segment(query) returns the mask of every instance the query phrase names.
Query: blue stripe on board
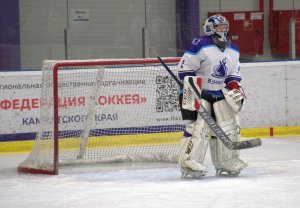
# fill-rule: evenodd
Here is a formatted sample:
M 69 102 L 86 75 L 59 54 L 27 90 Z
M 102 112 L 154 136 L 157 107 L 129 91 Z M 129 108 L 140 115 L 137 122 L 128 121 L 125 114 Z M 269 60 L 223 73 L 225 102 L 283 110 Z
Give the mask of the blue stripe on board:
M 19 141 L 34 140 L 36 136 L 36 133 L 17 133 L 15 134 L 0 134 L 0 142 Z
M 125 128 L 121 128 L 99 129 L 95 129 L 91 131 L 91 136 L 103 136 L 122 135 L 145 134 L 156 133 L 173 132 L 177 132 L 184 131 L 184 126 L 182 125 L 169 125 L 165 126 L 153 126 L 145 127 Z M 20 141 L 33 140 L 35 139 L 36 135 L 36 133 L 19 133 L 15 134 L 0 134 L 0 142 Z M 69 131 L 65 131 L 59 132 L 65 135 L 77 135 L 79 138 L 82 131 L 75 130 L 71 130 Z

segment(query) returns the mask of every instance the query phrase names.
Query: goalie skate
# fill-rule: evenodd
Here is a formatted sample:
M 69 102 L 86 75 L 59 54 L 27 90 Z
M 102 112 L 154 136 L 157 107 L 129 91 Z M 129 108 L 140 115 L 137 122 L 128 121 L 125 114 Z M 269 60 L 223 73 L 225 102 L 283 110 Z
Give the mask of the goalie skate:
M 224 163 L 225 164 L 229 167 L 232 167 L 232 169 L 220 168 L 216 168 L 216 175 L 223 176 L 238 176 L 240 174 L 241 170 L 248 166 L 248 164 L 246 163 L 238 157 L 234 158 L 232 158 L 232 159 Z
M 240 173 L 240 171 L 231 171 L 224 169 L 217 169 L 216 172 L 216 176 L 228 176 L 235 177 L 239 175 Z
M 207 170 L 205 166 L 205 170 L 201 171 L 202 170 L 194 170 L 187 168 L 181 168 L 181 172 L 182 174 L 181 178 L 186 178 L 190 177 L 195 178 L 202 178 L 207 172 Z

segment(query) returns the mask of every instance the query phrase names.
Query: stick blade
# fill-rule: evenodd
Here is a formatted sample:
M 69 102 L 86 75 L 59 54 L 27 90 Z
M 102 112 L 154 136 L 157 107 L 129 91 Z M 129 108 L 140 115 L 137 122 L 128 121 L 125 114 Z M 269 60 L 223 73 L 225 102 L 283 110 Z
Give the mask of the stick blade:
M 256 147 L 261 146 L 262 143 L 260 138 L 255 138 L 257 139 L 246 140 L 244 141 L 234 142 L 230 145 L 229 149 L 234 150 L 238 150 L 252 148 Z

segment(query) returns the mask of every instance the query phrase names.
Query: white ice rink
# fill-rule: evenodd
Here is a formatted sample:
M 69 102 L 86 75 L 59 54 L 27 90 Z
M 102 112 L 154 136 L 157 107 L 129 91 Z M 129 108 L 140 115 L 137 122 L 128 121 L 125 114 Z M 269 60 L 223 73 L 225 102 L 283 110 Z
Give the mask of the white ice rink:
M 80 207 L 89 208 L 93 207 L 102 208 L 195 208 L 235 208 L 239 207 L 246 208 L 292 208 L 300 207 L 300 137 L 283 138 L 263 139 L 263 146 L 256 148 L 241 151 L 241 157 L 250 164 L 238 177 L 216 177 L 208 152 L 206 162 L 210 172 L 202 179 L 181 179 L 178 164 L 160 163 L 141 163 L 111 164 L 87 166 L 65 167 L 60 170 L 60 174 L 55 176 L 18 173 L 16 167 L 28 154 L 6 155 L 0 155 L 0 207 L 7 208 L 37 208 L 52 207 L 67 208 Z

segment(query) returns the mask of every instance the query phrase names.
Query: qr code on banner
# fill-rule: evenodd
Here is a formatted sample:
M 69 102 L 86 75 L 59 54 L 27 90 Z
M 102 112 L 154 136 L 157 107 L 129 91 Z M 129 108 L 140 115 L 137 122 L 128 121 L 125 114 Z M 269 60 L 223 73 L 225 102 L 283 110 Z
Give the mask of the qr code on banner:
M 180 110 L 178 96 L 179 98 L 179 89 L 178 85 L 174 80 L 174 79 L 168 76 L 157 76 L 156 79 L 156 85 L 157 83 L 156 92 L 156 111 L 159 112 L 169 112 L 178 111 Z

